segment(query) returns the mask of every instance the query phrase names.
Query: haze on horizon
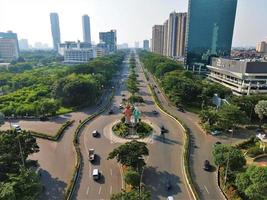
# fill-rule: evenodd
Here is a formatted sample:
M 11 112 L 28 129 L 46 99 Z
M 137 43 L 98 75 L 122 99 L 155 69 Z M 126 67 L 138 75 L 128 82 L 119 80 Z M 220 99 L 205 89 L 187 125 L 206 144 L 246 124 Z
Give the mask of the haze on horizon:
M 61 34 L 61 41 L 71 41 L 82 40 L 82 15 L 87 14 L 90 16 L 92 41 L 98 42 L 98 33 L 101 31 L 108 31 L 111 29 L 117 29 L 118 44 L 127 43 L 132 47 L 135 41 L 139 41 L 141 47 L 143 39 L 150 39 L 152 32 L 152 26 L 156 24 L 162 24 L 168 17 L 170 12 L 174 11 L 183 12 L 187 12 L 187 8 L 188 0 L 92 0 L 57 0 L 59 1 L 49 0 L 44 1 L 38 0 L 0 0 L 0 31 L 6 31 L 11 30 L 17 33 L 19 39 L 26 38 L 31 45 L 37 42 L 47 43 L 52 47 L 52 40 L 49 15 L 50 12 L 57 12 L 59 15 Z M 267 0 L 238 0 L 238 4 L 234 34 L 233 46 L 255 46 L 257 42 L 264 40 L 267 36 Z

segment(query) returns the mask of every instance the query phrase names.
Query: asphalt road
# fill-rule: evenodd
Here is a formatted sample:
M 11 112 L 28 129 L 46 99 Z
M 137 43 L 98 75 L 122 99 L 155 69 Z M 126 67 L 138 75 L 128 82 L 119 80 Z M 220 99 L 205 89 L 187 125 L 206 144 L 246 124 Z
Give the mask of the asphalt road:
M 161 104 L 168 112 L 177 117 L 186 124 L 191 131 L 190 134 L 191 138 L 190 147 L 190 170 L 201 199 L 206 200 L 218 200 L 225 199 L 220 190 L 218 186 L 216 177 L 217 171 L 214 164 L 211 172 L 204 171 L 203 168 L 204 160 L 209 160 L 212 164 L 212 148 L 214 144 L 218 141 L 225 144 L 234 143 L 240 142 L 250 137 L 251 135 L 243 132 L 235 134 L 231 140 L 229 137 L 229 135 L 225 134 L 217 136 L 213 136 L 205 133 L 199 124 L 199 119 L 196 114 L 187 112 L 185 113 L 178 111 L 176 107 L 171 105 L 168 100 L 164 95 L 160 88 L 154 80 L 152 75 L 148 71 L 150 85 L 157 85 L 157 88 L 154 88 L 155 92 L 156 93 Z
M 137 106 L 141 111 L 142 114 L 141 119 L 151 124 L 155 130 L 152 136 L 144 140 L 148 145 L 150 155 L 146 158 L 147 166 L 144 171 L 143 176 L 143 181 L 148 189 L 152 192 L 152 200 L 167 199 L 168 196 L 172 196 L 176 199 L 189 200 L 191 196 L 188 191 L 185 181 L 185 177 L 182 170 L 182 152 L 184 136 L 180 126 L 174 121 L 157 109 L 150 94 L 143 74 L 140 65 L 137 65 L 137 72 L 139 76 L 140 86 L 140 95 L 144 98 L 145 103 Z M 82 172 L 79 179 L 74 196 L 75 199 L 109 199 L 112 193 L 118 193 L 124 186 L 120 165 L 114 160 L 107 160 L 108 153 L 126 141 L 117 138 L 108 133 L 107 129 L 110 129 L 112 124 L 118 120 L 123 116 L 119 107 L 122 100 L 121 93 L 127 94 L 126 88 L 124 84 L 120 84 L 116 92 L 111 106 L 115 113 L 111 115 L 105 113 L 88 123 L 82 132 L 80 137 L 80 141 L 83 158 Z M 98 159 L 95 164 L 91 164 L 88 160 L 88 148 L 94 148 L 96 152 Z M 102 172 L 102 179 L 98 182 L 93 181 L 91 175 L 91 171 L 96 168 Z M 166 133 L 164 139 L 160 134 L 159 130 L 161 125 L 168 129 L 170 133 Z M 101 138 L 93 138 L 90 133 L 96 129 L 101 133 Z M 167 179 L 171 182 L 172 188 L 169 192 L 165 187 Z M 128 70 L 126 66 L 123 71 L 122 76 L 126 75 Z M 160 113 L 155 116 L 151 111 L 156 110 Z

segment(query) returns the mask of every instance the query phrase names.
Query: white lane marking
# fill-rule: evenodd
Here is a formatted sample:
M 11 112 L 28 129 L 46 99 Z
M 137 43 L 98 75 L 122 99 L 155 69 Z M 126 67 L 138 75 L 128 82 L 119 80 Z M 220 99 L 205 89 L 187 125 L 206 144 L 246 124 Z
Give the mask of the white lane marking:
M 86 192 L 86 195 L 88 195 L 90 189 L 89 185 Z
M 110 194 L 112 194 L 112 186 L 110 186 Z
M 110 169 L 110 173 L 112 177 L 112 169 Z
M 209 192 L 206 186 L 204 184 L 204 187 L 208 194 L 209 194 Z
M 103 186 L 100 186 L 98 194 L 100 195 L 102 187 Z

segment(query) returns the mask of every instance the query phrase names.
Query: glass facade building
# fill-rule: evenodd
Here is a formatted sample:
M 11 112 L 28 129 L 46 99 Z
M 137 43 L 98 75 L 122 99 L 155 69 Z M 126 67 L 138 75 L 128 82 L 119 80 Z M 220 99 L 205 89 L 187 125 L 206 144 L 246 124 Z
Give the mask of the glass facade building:
M 187 30 L 185 63 L 188 68 L 194 68 L 196 71 L 199 66 L 203 66 L 209 63 L 212 56 L 230 56 L 232 43 L 233 32 L 235 20 L 236 10 L 237 4 L 237 0 L 189 0 L 188 17 Z

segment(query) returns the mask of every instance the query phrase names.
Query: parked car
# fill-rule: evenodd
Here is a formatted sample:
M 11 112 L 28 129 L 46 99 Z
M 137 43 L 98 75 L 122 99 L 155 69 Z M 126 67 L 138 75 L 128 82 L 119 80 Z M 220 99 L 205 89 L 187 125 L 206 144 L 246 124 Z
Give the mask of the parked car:
M 95 152 L 94 154 L 95 150 L 93 149 L 89 149 L 88 152 L 89 161 L 92 162 L 95 160 Z
M 98 169 L 93 169 L 92 176 L 95 181 L 99 180 L 100 178 L 100 173 Z
M 205 160 L 204 163 L 203 169 L 207 171 L 210 171 L 211 170 L 211 166 L 209 161 L 207 160 Z
M 93 137 L 97 137 L 101 134 L 96 130 L 93 130 L 95 131 L 92 131 L 92 135 Z
M 211 135 L 215 135 L 213 136 L 217 135 L 222 134 L 222 131 L 218 130 L 213 130 L 215 131 L 211 131 Z

